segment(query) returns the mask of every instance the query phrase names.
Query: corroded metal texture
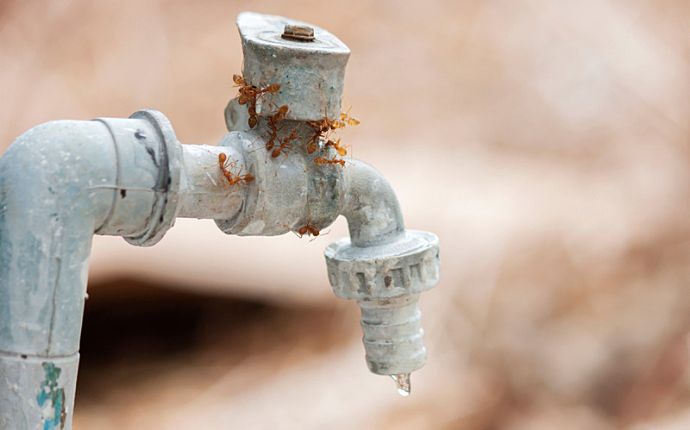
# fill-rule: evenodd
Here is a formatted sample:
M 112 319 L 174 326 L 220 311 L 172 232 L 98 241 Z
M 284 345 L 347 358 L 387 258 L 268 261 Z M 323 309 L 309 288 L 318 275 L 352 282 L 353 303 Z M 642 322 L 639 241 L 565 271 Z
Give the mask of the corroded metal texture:
M 329 245 L 325 252 L 330 282 L 336 295 L 343 298 L 358 300 L 362 313 L 361 322 L 363 330 L 367 365 L 373 373 L 389 375 L 406 374 L 423 367 L 426 357 L 426 351 L 423 344 L 420 312 L 417 304 L 418 294 L 435 286 L 439 278 L 439 246 L 437 236 L 427 232 L 408 230 L 395 240 L 383 244 L 365 247 L 354 246 L 347 237 Z M 374 217 L 382 214 L 374 212 Z
M 438 238 L 432 233 L 408 230 L 396 240 L 382 245 L 363 247 L 352 246 L 350 238 L 344 238 L 329 245 L 325 252 L 329 273 L 329 279 L 336 295 L 341 298 L 360 300 L 385 299 L 418 294 L 435 286 L 439 277 L 439 251 Z
M 12 355 L 0 353 L 0 429 L 15 430 L 33 429 L 48 430 L 67 430 L 71 429 L 73 415 L 79 354 L 73 354 L 68 357 L 56 357 L 50 358 L 21 355 Z
M 56 121 L 35 127 L 19 137 L 0 159 L 0 312 L 0 351 L 40 356 L 61 356 L 77 353 L 86 286 L 87 265 L 93 233 L 106 223 L 116 192 L 117 171 L 112 137 L 104 124 L 96 121 Z M 147 219 L 132 213 L 131 224 Z
M 155 185 L 151 188 L 155 191 L 155 200 L 153 204 L 149 222 L 145 230 L 139 236 L 125 236 L 125 240 L 134 245 L 141 246 L 151 246 L 158 242 L 174 223 L 176 215 L 180 177 L 182 149 L 168 120 L 164 115 L 157 111 L 151 110 L 142 110 L 133 114 L 129 119 L 138 119 L 148 122 L 155 133 L 150 137 L 138 131 L 133 134 L 140 146 L 157 145 L 151 157 L 152 161 L 158 167 Z M 124 169 L 128 165 L 124 164 Z
M 112 190 L 117 191 L 114 195 L 108 217 L 96 232 L 97 234 L 123 236 L 129 243 L 139 246 L 151 246 L 158 242 L 174 223 L 176 215 L 181 166 L 181 147 L 167 118 L 159 112 L 151 110 L 143 110 L 135 113 L 128 119 L 99 118 L 95 121 L 103 123 L 112 137 L 112 142 L 107 144 L 112 147 L 115 156 L 114 165 L 116 177 Z M 132 223 L 132 213 L 146 218 L 146 223 Z
M 237 24 L 241 37 L 244 56 L 243 77 L 251 84 L 260 87 L 276 83 L 282 86 L 277 94 L 267 94 L 257 100 L 257 114 L 262 115 L 270 114 L 276 107 L 287 104 L 291 107 L 287 118 L 295 120 L 317 120 L 324 117 L 335 118 L 340 114 L 345 69 L 350 53 L 349 48 L 335 36 L 319 27 L 282 17 L 245 12 L 238 15 Z M 309 27 L 314 29 L 314 41 L 306 42 L 282 37 L 286 25 Z
M 45 429 L 69 429 L 76 380 L 78 352 L 86 288 L 89 256 L 93 233 L 122 236 L 141 246 L 151 245 L 161 238 L 174 221 L 180 162 L 175 156 L 182 151 L 170 128 L 170 151 L 164 153 L 166 146 L 155 119 L 165 119 L 161 114 L 149 111 L 150 115 L 127 119 L 101 119 L 93 121 L 56 121 L 37 126 L 20 136 L 0 159 L 0 318 L 0 394 L 0 415 L 9 425 L 0 428 L 40 428 L 35 423 L 40 421 Z M 44 388 L 38 383 L 44 370 L 59 379 L 47 382 L 51 395 L 36 402 L 36 397 Z M 46 415 L 48 410 L 55 410 L 59 403 L 61 408 L 59 423 Z M 42 368 L 44 363 L 59 363 L 47 370 Z M 3 383 L 12 389 L 5 394 Z M 61 394 L 52 396 L 59 386 Z
M 279 17 L 245 13 L 237 18 L 245 54 L 244 77 L 251 85 L 281 84 L 278 92 L 266 94 L 257 100 L 256 113 L 264 116 L 249 128 L 246 106 L 231 101 L 225 113 L 230 131 L 216 147 L 180 145 L 167 118 L 155 111 L 140 111 L 127 119 L 100 119 L 93 121 L 57 121 L 35 127 L 18 138 L 0 160 L 0 428 L 70 429 L 71 425 L 80 336 L 92 234 L 117 235 L 138 246 L 154 245 L 173 224 L 177 216 L 215 219 L 221 230 L 227 234 L 272 236 L 289 232 L 317 234 L 341 215 L 347 218 L 351 237 L 330 245 L 326 252 L 330 280 L 337 295 L 360 302 L 368 366 L 374 373 L 395 375 L 400 388 L 409 393 L 409 373 L 425 363 L 417 295 L 438 281 L 438 240 L 433 234 L 405 230 L 400 206 L 390 185 L 375 169 L 357 160 L 337 158 L 338 154 L 307 121 L 338 117 L 348 48 L 334 36 L 321 29 Z M 290 106 L 279 127 L 265 116 L 281 105 Z M 307 40 L 311 34 L 306 27 L 314 29 L 314 41 Z M 289 38 L 282 38 L 287 24 Z M 242 173 L 247 180 L 234 181 Z
M 314 130 L 303 122 L 286 120 L 280 124 L 283 129 L 278 135 L 283 137 L 291 131 L 295 132 L 297 136 L 287 153 L 273 157 L 271 151 L 266 150 L 266 136 L 271 134 L 265 122 L 261 122 L 256 130 L 230 132 L 222 139 L 219 146 L 237 154 L 237 168 L 252 172 L 256 179 L 245 187 L 246 193 L 240 212 L 231 218 L 216 219 L 216 223 L 224 233 L 240 235 L 260 235 L 269 236 L 283 234 L 290 231 L 297 232 L 300 227 L 309 224 L 320 230 L 332 224 L 340 213 L 344 169 L 340 166 L 318 166 L 312 161 L 318 156 L 335 156 L 334 152 L 325 149 L 321 152 L 309 155 L 305 149 L 305 142 L 314 135 Z

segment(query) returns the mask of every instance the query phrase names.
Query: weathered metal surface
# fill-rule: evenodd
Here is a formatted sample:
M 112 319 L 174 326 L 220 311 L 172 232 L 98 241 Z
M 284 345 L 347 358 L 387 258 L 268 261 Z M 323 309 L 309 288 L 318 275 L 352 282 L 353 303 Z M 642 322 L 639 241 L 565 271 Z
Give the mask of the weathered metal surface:
M 211 219 L 220 218 L 225 219 L 234 218 L 242 207 L 246 194 L 246 187 L 229 185 L 219 169 L 219 154 L 223 153 L 237 164 L 233 169 L 238 171 L 246 169 L 242 155 L 233 148 L 227 147 L 200 145 L 181 145 L 183 150 L 182 174 L 180 183 L 178 217 L 205 219 Z
M 220 229 L 227 234 L 272 236 L 294 231 L 307 224 L 313 225 L 320 230 L 333 223 L 339 214 L 341 205 L 341 189 L 343 170 L 340 166 L 318 166 L 312 160 L 323 153 L 306 154 L 305 142 L 314 134 L 314 130 L 302 122 L 285 120 L 281 124 L 282 130 L 278 137 L 282 137 L 294 130 L 298 136 L 286 154 L 272 157 L 271 151 L 266 151 L 266 136 L 271 134 L 265 122 L 261 122 L 257 129 L 243 132 L 230 132 L 218 145 L 243 155 L 238 157 L 239 166 L 255 175 L 255 180 L 246 186 L 247 194 L 240 212 L 233 218 L 215 220 Z M 333 156 L 333 152 L 325 151 L 326 155 Z
M 354 246 L 349 238 L 342 239 L 329 245 L 325 252 L 330 282 L 336 295 L 343 298 L 357 300 L 362 312 L 361 323 L 363 330 L 367 365 L 373 373 L 388 375 L 407 374 L 422 367 L 426 358 L 426 351 L 423 344 L 420 312 L 417 304 L 418 294 L 437 285 L 439 277 L 439 249 L 438 238 L 431 233 L 408 230 L 395 240 L 378 245 L 364 247 Z M 372 217 L 380 216 L 386 212 L 372 212 Z
M 154 111 L 139 111 L 128 119 L 100 118 L 95 120 L 104 124 L 112 137 L 111 142 L 105 143 L 113 148 L 116 177 L 111 187 L 114 194 L 108 217 L 96 231 L 96 234 L 122 236 L 131 244 L 142 246 L 150 246 L 158 242 L 174 222 L 179 184 L 181 157 L 181 149 L 169 124 L 163 115 Z
M 288 24 L 284 26 L 284 30 L 281 36 L 283 39 L 294 40 L 305 42 L 311 42 L 315 40 L 314 31 L 312 27 L 305 25 L 292 25 Z
M 278 106 L 287 104 L 291 107 L 287 118 L 295 120 L 317 120 L 324 117 L 335 118 L 340 114 L 345 69 L 350 53 L 349 48 L 335 36 L 327 31 L 312 25 L 282 17 L 245 12 L 238 15 L 237 24 L 241 36 L 244 58 L 242 75 L 251 85 L 264 86 L 271 84 L 281 84 L 280 91 L 276 94 L 269 94 L 261 97 L 257 103 L 257 114 L 268 115 Z M 286 25 L 309 27 L 314 30 L 314 40 L 307 43 L 282 37 Z
M 416 295 L 435 286 L 439 277 L 439 249 L 438 238 L 431 233 L 412 230 L 408 230 L 396 240 L 375 246 L 361 247 L 353 246 L 349 238 L 344 238 L 329 245 L 325 252 L 326 259 L 329 270 L 329 279 L 336 295 L 343 298 L 358 300 L 387 299 L 408 295 Z
M 28 356 L 17 356 L 0 353 L 0 429 L 15 430 L 67 430 L 71 429 L 73 415 L 79 354 L 74 354 L 68 357 L 45 358 Z
M 93 121 L 57 121 L 35 127 L 19 137 L 0 160 L 0 428 L 70 429 L 90 247 L 93 234 L 120 235 L 133 245 L 148 246 L 156 243 L 173 224 L 176 216 L 215 219 L 221 230 L 228 234 L 268 236 L 303 230 L 317 232 L 331 224 L 342 213 L 347 219 L 351 237 L 330 245 L 326 251 L 329 277 L 337 295 L 360 302 L 367 362 L 374 373 L 394 375 L 401 390 L 409 393 L 409 373 L 424 365 L 425 356 L 417 295 L 438 281 L 438 240 L 433 234 L 406 230 L 395 193 L 382 176 L 367 164 L 349 159 L 323 165 L 314 162 L 317 156 L 335 159 L 337 153 L 314 139 L 315 128 L 305 121 L 339 117 L 345 65 L 350 50 L 332 34 L 314 26 L 314 41 L 283 39 L 286 24 L 289 36 L 310 38 L 305 24 L 273 16 L 244 13 L 237 18 L 245 52 L 244 77 L 253 85 L 281 84 L 280 91 L 257 99 L 257 114 L 264 116 L 253 129 L 249 125 L 246 107 L 232 100 L 225 112 L 229 132 L 217 147 L 180 145 L 167 119 L 156 111 L 140 111 L 128 119 L 100 119 Z M 251 180 L 232 184 L 222 173 L 218 158 L 221 153 L 228 161 L 224 168 L 251 175 Z M 290 106 L 279 132 L 266 119 L 280 105 Z M 294 133 L 294 141 L 276 153 L 267 149 L 268 142 L 285 142 L 286 133 Z M 305 143 L 318 142 L 318 151 L 309 153 Z
M 137 236 L 125 236 L 125 240 L 134 245 L 141 246 L 151 246 L 158 242 L 174 223 L 176 216 L 181 166 L 182 149 L 168 120 L 163 114 L 154 110 L 141 110 L 133 114 L 130 118 L 143 120 L 149 123 L 156 133 L 150 136 L 134 131 L 134 137 L 141 146 L 145 146 L 149 151 L 150 145 L 155 146 L 151 160 L 158 167 L 157 171 L 156 182 L 153 188 L 155 195 L 155 199 L 150 216 L 150 220 L 144 232 Z M 129 165 L 125 165 L 120 168 L 125 170 Z
M 21 411 L 31 427 L 13 426 L 0 428 L 39 428 L 32 425 L 37 412 L 53 401 L 47 398 L 38 405 L 25 395 L 36 388 L 33 379 L 12 374 L 18 371 L 40 373 L 41 364 L 67 360 L 72 364 L 61 373 L 66 417 L 59 424 L 45 429 L 69 428 L 76 378 L 77 358 L 85 298 L 89 254 L 94 232 L 137 238 L 136 242 L 142 245 L 153 244 L 172 224 L 176 208 L 174 203 L 179 182 L 173 179 L 180 174 L 179 161 L 172 162 L 161 154 L 166 145 L 151 118 L 164 118 L 158 112 L 140 119 L 102 119 L 94 121 L 56 121 L 35 127 L 18 138 L 0 160 L 0 355 L 0 375 L 17 386 L 21 396 L 5 396 L 0 404 L 0 415 L 16 415 L 4 411 Z M 161 170 L 171 167 L 174 171 L 161 183 Z M 168 154 L 182 151 L 177 140 L 172 139 L 173 148 Z
M 112 137 L 104 124 L 94 121 L 56 121 L 35 127 L 19 137 L 0 159 L 0 295 L 0 351 L 39 356 L 62 356 L 77 353 L 86 290 L 87 264 L 93 233 L 106 221 L 114 199 L 117 174 Z M 137 221 L 133 215 L 129 222 Z

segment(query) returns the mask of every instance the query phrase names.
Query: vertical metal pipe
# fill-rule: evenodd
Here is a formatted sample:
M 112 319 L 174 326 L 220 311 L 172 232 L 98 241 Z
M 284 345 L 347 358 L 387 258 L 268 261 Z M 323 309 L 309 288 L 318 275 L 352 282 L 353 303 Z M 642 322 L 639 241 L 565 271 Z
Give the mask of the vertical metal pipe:
M 178 164 L 175 148 L 179 145 L 164 117 L 158 113 L 146 111 L 126 120 L 104 119 L 94 121 L 56 121 L 35 127 L 18 138 L 0 160 L 0 429 L 70 429 L 71 424 L 79 356 L 78 352 L 86 290 L 89 253 L 94 232 L 122 235 L 129 241 L 144 245 L 154 243 L 174 221 L 176 189 L 179 184 L 179 170 L 169 168 Z
M 112 140 L 107 128 L 99 122 L 58 121 L 36 127 L 19 137 L 0 160 L 0 187 L 3 191 L 0 206 L 0 374 L 0 428 L 15 429 L 55 429 L 70 428 L 74 399 L 78 361 L 78 349 L 86 290 L 87 264 L 93 232 L 107 218 L 115 190 L 101 186 L 115 184 L 116 172 Z

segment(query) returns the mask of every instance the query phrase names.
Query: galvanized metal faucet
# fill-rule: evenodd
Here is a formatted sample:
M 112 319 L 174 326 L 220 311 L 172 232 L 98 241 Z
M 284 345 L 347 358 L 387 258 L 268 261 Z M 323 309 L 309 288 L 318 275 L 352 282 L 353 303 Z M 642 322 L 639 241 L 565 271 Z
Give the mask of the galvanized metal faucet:
M 406 230 L 396 195 L 382 176 L 367 164 L 345 157 L 324 139 L 316 124 L 329 124 L 339 118 L 345 67 L 350 51 L 337 37 L 317 27 L 275 16 L 243 13 L 237 19 L 245 59 L 241 81 L 250 96 L 262 88 L 271 88 L 257 97 L 235 97 L 224 111 L 229 132 L 217 146 L 180 145 L 168 120 L 157 111 L 139 111 L 127 119 L 102 118 L 91 121 L 54 121 L 35 127 L 19 137 L 0 160 L 0 429 L 71 429 L 79 354 L 78 349 L 86 290 L 89 253 L 93 234 L 119 235 L 135 246 L 151 246 L 161 239 L 177 217 L 214 219 L 223 233 L 241 235 L 317 234 L 342 214 L 347 220 L 351 236 L 329 245 L 325 253 L 330 282 L 337 296 L 356 300 L 361 308 L 367 364 L 373 373 L 393 376 L 402 395 L 410 392 L 410 373 L 422 367 L 426 358 L 417 300 L 419 293 L 437 284 L 439 271 L 438 240 L 432 233 Z

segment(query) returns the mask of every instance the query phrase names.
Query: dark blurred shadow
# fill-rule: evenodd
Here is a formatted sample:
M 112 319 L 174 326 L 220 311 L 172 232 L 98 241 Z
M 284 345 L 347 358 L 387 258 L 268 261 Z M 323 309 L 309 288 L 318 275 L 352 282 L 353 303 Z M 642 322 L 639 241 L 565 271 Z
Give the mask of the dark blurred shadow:
M 90 286 L 85 312 L 81 343 L 81 357 L 77 395 L 79 404 L 102 402 L 115 390 L 134 390 L 143 383 L 159 380 L 174 380 L 174 376 L 198 373 L 199 380 L 224 376 L 234 370 L 241 371 L 243 361 L 250 359 L 256 361 L 266 359 L 274 363 L 273 369 L 277 371 L 312 354 L 320 354 L 349 342 L 358 327 L 348 313 L 336 308 L 285 308 L 248 300 L 204 295 L 182 290 L 170 289 L 136 280 L 121 280 L 115 282 Z

